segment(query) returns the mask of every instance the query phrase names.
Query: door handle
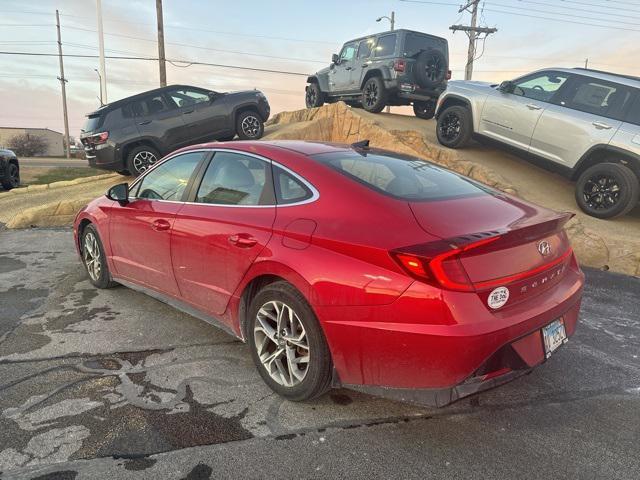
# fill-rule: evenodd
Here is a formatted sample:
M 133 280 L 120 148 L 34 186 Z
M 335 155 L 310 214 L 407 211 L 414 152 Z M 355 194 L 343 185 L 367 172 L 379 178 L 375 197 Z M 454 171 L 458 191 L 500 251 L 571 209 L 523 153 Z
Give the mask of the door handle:
M 348 70 L 352 70 L 352 67 L 345 67 L 345 70 L 350 71 Z
M 247 234 L 235 234 L 228 237 L 229 243 L 240 248 L 248 248 L 252 247 L 257 244 L 257 240 L 249 235 Z
M 540 110 L 543 108 L 539 106 L 534 104 L 526 104 L 526 107 L 531 110 Z
M 152 229 L 156 231 L 165 231 L 170 229 L 171 228 L 171 224 L 167 221 L 162 219 L 158 219 L 158 220 L 153 221 L 151 225 Z
M 597 121 L 596 121 L 591 124 L 597 128 L 595 129 L 604 130 L 608 130 L 612 128 L 611 126 L 605 123 Z
M 191 110 L 183 112 L 183 114 L 189 114 L 194 112 L 194 110 Z
M 152 120 L 149 120 L 145 121 L 138 123 L 138 125 L 146 125 L 152 122 L 150 121 Z
M 370 65 L 366 63 L 365 63 L 363 65 L 362 63 L 362 68 L 366 68 Z

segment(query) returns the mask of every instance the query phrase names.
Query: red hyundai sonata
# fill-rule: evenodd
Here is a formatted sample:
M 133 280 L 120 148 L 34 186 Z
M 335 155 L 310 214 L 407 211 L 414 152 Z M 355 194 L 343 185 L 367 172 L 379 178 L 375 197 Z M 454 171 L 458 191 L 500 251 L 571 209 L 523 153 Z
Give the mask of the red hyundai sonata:
M 368 147 L 368 141 L 350 146 L 296 141 L 214 143 L 186 148 L 171 154 L 129 185 L 121 183 L 80 211 L 75 222 L 76 245 L 93 284 L 100 289 L 122 284 L 141 291 L 222 328 L 248 343 L 260 375 L 274 391 L 291 400 L 311 399 L 338 385 L 384 396 L 438 406 L 513 379 L 544 361 L 575 332 L 584 280 L 563 227 L 571 215 L 556 213 L 494 190 L 424 160 Z

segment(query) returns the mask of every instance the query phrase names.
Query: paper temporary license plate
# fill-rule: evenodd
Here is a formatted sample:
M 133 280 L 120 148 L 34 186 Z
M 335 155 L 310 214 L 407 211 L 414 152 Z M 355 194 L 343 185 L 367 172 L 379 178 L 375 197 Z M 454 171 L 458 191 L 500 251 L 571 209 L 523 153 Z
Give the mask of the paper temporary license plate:
M 563 319 L 561 318 L 542 328 L 542 331 L 545 348 L 545 354 L 547 359 L 558 347 L 567 342 L 567 336 Z

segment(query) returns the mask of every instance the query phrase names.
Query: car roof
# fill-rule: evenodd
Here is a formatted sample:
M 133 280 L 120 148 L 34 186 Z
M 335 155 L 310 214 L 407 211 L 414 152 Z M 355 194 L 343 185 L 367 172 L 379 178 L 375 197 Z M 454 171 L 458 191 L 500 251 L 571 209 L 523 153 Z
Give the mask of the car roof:
M 411 33 L 425 36 L 444 41 L 448 41 L 445 38 L 433 35 L 418 31 L 406 29 L 394 29 L 396 30 L 382 31 L 384 32 L 375 33 L 356 38 L 347 41 L 343 43 L 348 43 L 361 40 L 379 36 L 386 34 L 395 33 Z
M 175 152 L 186 152 L 194 150 L 209 149 L 227 149 L 236 150 L 243 152 L 268 155 L 270 153 L 277 153 L 278 150 L 286 150 L 308 156 L 326 153 L 350 151 L 354 149 L 353 145 L 315 141 L 288 140 L 247 140 L 247 141 L 213 142 L 185 147 Z
M 577 68 L 546 68 L 538 71 L 540 72 L 549 71 L 555 71 L 586 76 L 602 80 L 614 82 L 636 88 L 640 88 L 640 77 L 638 77 L 597 70 L 575 67 Z M 528 74 L 524 76 L 531 75 Z

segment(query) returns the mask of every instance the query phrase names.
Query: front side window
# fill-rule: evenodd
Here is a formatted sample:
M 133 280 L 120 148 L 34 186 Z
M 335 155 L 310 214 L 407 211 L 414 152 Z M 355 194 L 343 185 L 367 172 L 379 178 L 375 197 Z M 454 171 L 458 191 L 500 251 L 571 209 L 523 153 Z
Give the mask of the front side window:
M 341 52 L 340 57 L 341 62 L 352 61 L 355 57 L 357 47 L 355 43 L 351 43 L 344 46 Z
M 184 88 L 179 88 L 179 89 L 170 91 L 169 95 L 178 107 L 182 107 L 189 106 L 201 103 L 206 103 L 210 101 L 209 94 L 205 92 L 197 90 Z
M 624 107 L 631 98 L 631 93 L 630 89 L 621 85 L 596 79 L 585 77 L 576 77 L 569 87 L 564 95 L 564 105 L 570 108 L 592 114 L 622 120 Z
M 374 57 L 380 57 L 390 56 L 395 53 L 396 43 L 396 34 L 391 34 L 379 37 L 378 42 L 375 48 Z
M 217 152 L 209 165 L 196 195 L 196 202 L 201 203 L 224 205 L 244 205 L 248 206 L 270 204 L 269 195 L 265 188 L 267 181 L 267 169 L 271 167 L 267 162 L 259 160 L 253 157 L 236 153 L 222 152 Z
M 487 194 L 487 190 L 470 180 L 418 158 L 387 152 L 373 150 L 369 152 L 343 152 L 313 155 L 313 157 L 344 175 L 378 192 L 404 200 L 411 201 L 440 200 Z
M 535 74 L 516 81 L 513 93 L 515 95 L 546 102 L 550 102 L 556 93 L 566 81 L 568 76 L 564 74 L 549 72 Z
M 282 169 L 274 166 L 273 170 L 276 189 L 276 198 L 278 204 L 288 204 L 301 202 L 310 199 L 313 195 L 312 191 L 302 182 L 289 173 Z
M 153 200 L 182 201 L 182 197 L 190 179 L 203 156 L 203 152 L 192 152 L 176 156 L 162 163 L 142 178 L 137 191 L 137 198 Z

